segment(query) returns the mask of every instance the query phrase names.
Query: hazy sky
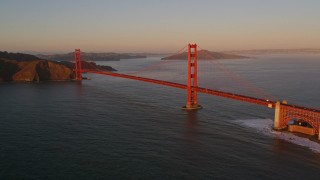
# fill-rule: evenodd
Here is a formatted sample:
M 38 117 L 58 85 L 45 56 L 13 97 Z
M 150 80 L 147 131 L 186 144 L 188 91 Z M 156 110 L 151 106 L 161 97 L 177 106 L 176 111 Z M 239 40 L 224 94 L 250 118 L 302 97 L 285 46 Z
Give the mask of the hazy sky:
M 216 50 L 258 49 L 265 48 L 320 48 L 320 0 L 84 0 L 0 0 L 0 50 L 15 51 L 64 52 L 69 52 L 78 47 L 85 51 L 146 52 L 173 52 L 190 42 L 197 42 L 203 49 Z

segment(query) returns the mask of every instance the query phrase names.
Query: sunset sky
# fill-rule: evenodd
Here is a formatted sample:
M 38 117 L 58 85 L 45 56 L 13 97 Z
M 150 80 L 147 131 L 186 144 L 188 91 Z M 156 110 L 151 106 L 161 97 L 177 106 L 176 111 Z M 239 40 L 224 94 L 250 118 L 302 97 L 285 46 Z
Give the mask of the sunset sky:
M 68 52 L 80 47 L 83 51 L 104 52 L 173 52 L 190 42 L 195 42 L 205 49 L 218 51 L 225 50 L 232 50 L 278 48 L 320 48 L 320 0 L 314 0 L 189 0 L 55 0 L 51 1 L 37 0 L 0 0 L 0 51 Z

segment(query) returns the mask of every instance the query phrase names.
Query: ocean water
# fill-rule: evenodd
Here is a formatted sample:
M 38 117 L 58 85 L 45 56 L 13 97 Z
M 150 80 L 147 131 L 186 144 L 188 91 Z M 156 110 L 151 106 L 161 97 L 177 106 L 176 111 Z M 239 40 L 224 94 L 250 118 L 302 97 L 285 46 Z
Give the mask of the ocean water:
M 0 85 L 0 179 L 290 179 L 319 179 L 320 171 L 320 149 L 319 145 L 290 134 L 282 134 L 271 130 L 274 111 L 267 108 L 212 96 L 199 94 L 199 102 L 204 108 L 198 111 L 190 112 L 181 110 L 186 100 L 186 92 L 178 89 L 124 79 L 91 74 L 84 74 L 93 80 L 78 82 L 50 82 L 34 84 L 16 83 L 4 83 Z M 320 55 L 297 55 L 277 55 L 259 56 L 249 59 L 219 61 L 223 65 L 279 99 L 285 99 L 290 103 L 320 108 Z M 217 69 L 217 64 L 199 62 L 199 84 L 207 87 L 238 92 L 251 93 L 234 84 Z M 140 76 L 169 80 L 184 83 L 187 74 L 176 69 L 185 67 L 183 62 L 178 61 L 155 68 L 153 72 L 143 72 Z M 146 59 L 133 59 L 114 62 L 97 62 L 117 68 L 120 73 L 128 73 L 161 61 L 159 57 L 151 57 Z M 215 73 L 211 76 L 209 72 L 214 69 Z

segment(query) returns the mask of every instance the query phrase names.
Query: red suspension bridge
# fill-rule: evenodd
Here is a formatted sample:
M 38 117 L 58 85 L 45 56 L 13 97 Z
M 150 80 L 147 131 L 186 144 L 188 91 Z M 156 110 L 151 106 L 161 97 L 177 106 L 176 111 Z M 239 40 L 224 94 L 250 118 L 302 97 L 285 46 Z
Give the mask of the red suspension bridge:
M 318 135 L 320 141 L 320 110 L 316 108 L 309 108 L 301 106 L 292 105 L 282 102 L 265 98 L 258 98 L 236 93 L 232 93 L 214 89 L 201 87 L 198 86 L 198 48 L 197 44 L 188 44 L 187 59 L 187 84 L 183 84 L 174 82 L 155 79 L 138 76 L 134 75 L 138 73 L 125 74 L 106 71 L 99 69 L 90 69 L 82 66 L 80 49 L 75 49 L 75 78 L 78 82 L 82 80 L 82 73 L 91 73 L 134 80 L 166 86 L 186 90 L 187 92 L 187 99 L 186 104 L 183 108 L 187 110 L 193 110 L 201 108 L 198 102 L 197 93 L 202 93 L 245 102 L 275 109 L 274 128 L 278 130 L 287 128 L 289 121 L 294 120 L 299 120 L 307 123 L 312 126 L 311 130 L 310 135 Z M 162 64 L 170 61 L 171 60 L 166 60 L 149 67 L 143 68 L 140 72 L 154 69 Z M 219 67 L 228 74 L 233 74 L 233 72 L 220 64 Z M 250 83 L 238 76 L 232 76 L 235 78 L 250 85 Z M 253 87 L 253 92 L 259 92 L 259 88 Z M 183 51 L 185 48 L 179 51 L 179 52 Z M 302 127 L 297 127 L 301 129 Z

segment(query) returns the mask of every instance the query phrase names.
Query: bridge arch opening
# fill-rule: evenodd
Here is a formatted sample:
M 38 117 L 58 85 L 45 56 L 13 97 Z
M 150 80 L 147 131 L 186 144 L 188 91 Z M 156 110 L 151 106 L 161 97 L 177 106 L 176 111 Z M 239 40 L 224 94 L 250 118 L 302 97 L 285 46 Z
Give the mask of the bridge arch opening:
M 313 126 L 306 121 L 302 119 L 298 118 L 292 118 L 292 119 L 288 121 L 287 125 L 295 125 L 311 128 L 313 128 Z
M 296 116 L 294 117 L 287 117 L 284 119 L 283 126 L 286 127 L 287 127 L 288 131 L 293 132 L 295 132 L 307 135 L 313 136 L 319 133 L 318 130 L 319 127 L 315 124 L 313 123 L 312 119 L 308 118 L 309 117 Z

